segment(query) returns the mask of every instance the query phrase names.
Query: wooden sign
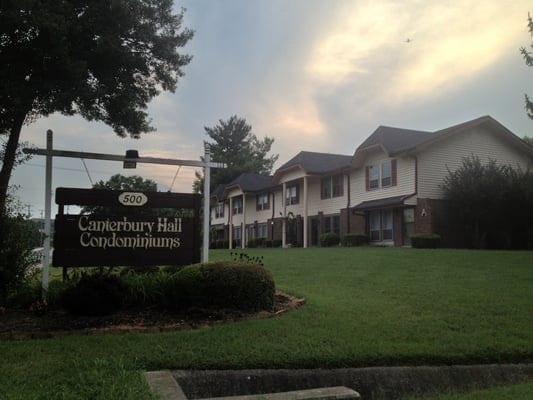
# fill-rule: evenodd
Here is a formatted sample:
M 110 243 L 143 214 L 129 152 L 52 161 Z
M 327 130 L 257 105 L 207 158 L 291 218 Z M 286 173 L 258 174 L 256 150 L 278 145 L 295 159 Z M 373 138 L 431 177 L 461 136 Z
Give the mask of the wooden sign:
M 54 241 L 53 266 L 69 267 L 92 266 L 140 266 L 163 265 L 182 265 L 200 262 L 201 239 L 200 234 L 200 194 L 179 194 L 156 192 L 113 191 L 103 190 L 58 188 L 56 192 L 56 201 L 59 205 L 59 213 L 56 217 Z M 71 215 L 63 213 L 64 205 L 92 206 L 90 213 L 83 215 Z

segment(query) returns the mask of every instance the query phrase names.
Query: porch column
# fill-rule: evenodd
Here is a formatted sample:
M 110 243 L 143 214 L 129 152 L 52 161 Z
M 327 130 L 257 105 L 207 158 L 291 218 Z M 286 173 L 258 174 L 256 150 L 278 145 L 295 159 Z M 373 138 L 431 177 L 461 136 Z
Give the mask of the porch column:
M 229 248 L 230 250 L 234 247 L 232 247 L 233 237 L 233 201 L 231 196 L 229 199 Z
M 308 177 L 304 176 L 303 186 L 304 186 L 303 194 L 304 208 L 303 234 L 303 247 L 306 248 L 308 247 Z
M 285 181 L 282 185 L 282 197 L 281 199 L 283 207 L 282 222 L 282 248 L 286 248 L 286 184 Z
M 246 196 L 244 192 L 242 196 L 243 216 L 243 220 L 241 232 L 241 248 L 244 249 L 247 242 L 246 215 Z

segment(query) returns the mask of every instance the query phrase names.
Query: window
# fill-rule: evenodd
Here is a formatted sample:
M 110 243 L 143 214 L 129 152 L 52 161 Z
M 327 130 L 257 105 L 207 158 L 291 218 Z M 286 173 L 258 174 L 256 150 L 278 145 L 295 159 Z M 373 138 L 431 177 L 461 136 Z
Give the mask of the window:
M 338 197 L 343 195 L 343 176 L 340 174 L 332 176 L 326 177 L 321 180 L 321 198 L 326 199 L 334 197 Z
M 384 188 L 398 185 L 397 184 L 397 161 L 394 159 L 390 160 L 387 160 L 379 164 L 372 165 L 366 166 L 366 190 L 372 190 L 380 188 Z
M 324 218 L 324 233 L 333 232 L 333 233 L 340 234 L 340 216 L 329 216 Z
M 298 204 L 299 200 L 298 195 L 298 187 L 299 186 L 296 185 L 292 186 L 288 186 L 286 189 L 286 205 L 291 205 Z
M 383 210 L 381 211 L 372 211 L 370 214 L 369 219 L 370 241 L 391 241 L 393 238 L 393 210 Z
M 388 187 L 392 185 L 392 165 L 391 160 L 390 160 L 383 162 L 381 165 L 381 187 Z
M 257 238 L 267 238 L 268 235 L 267 224 L 265 223 L 261 224 L 258 224 L 257 227 Z
M 369 189 L 374 189 L 379 188 L 379 170 L 378 166 L 374 165 L 370 165 L 368 168 L 369 182 L 369 186 L 368 184 Z
M 243 201 L 241 197 L 237 198 L 234 198 L 232 202 L 232 209 L 233 215 L 238 214 L 242 214 L 243 212 Z
M 256 197 L 256 210 L 259 211 L 264 210 L 268 210 L 269 208 L 269 197 L 268 193 L 264 193 L 259 195 Z
M 332 177 L 332 189 L 333 197 L 338 197 L 343 195 L 343 176 L 340 174 Z
M 218 202 L 215 207 L 215 218 L 223 218 L 224 216 L 224 203 L 222 202 Z

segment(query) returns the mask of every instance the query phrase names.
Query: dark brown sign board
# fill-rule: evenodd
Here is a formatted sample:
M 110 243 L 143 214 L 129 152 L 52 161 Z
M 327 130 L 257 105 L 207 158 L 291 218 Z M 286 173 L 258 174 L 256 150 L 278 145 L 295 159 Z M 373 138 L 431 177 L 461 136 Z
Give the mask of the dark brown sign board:
M 200 211 L 201 197 L 197 194 L 182 194 L 158 192 L 118 191 L 86 189 L 57 188 L 56 193 L 56 202 L 60 211 L 56 214 L 54 241 L 53 265 L 59 267 L 106 266 L 184 265 L 200 262 L 201 251 L 200 220 Z M 94 207 L 92 212 L 84 215 L 72 215 L 63 213 L 65 205 L 89 206 Z

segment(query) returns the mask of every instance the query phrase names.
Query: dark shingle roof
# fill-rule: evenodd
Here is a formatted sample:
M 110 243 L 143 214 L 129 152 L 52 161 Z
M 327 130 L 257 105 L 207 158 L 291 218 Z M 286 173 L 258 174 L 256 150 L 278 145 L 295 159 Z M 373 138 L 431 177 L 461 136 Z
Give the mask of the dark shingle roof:
M 372 146 L 381 145 L 388 154 L 393 154 L 416 146 L 431 139 L 435 138 L 435 133 L 430 132 L 396 128 L 385 126 L 379 126 L 358 148 L 356 152 Z
M 223 195 L 224 190 L 226 185 L 222 184 L 219 184 L 215 189 L 215 190 L 211 192 L 211 197 L 215 197 L 219 200 L 221 200 Z
M 352 156 L 327 153 L 320 153 L 314 152 L 302 151 L 280 167 L 276 172 L 277 175 L 279 171 L 282 171 L 294 167 L 300 167 L 306 172 L 319 174 L 344 168 L 351 165 Z
M 260 191 L 265 190 L 271 187 L 272 183 L 272 177 L 253 173 L 243 173 L 230 183 L 224 187 L 226 191 L 229 188 L 238 186 L 244 192 L 256 192 Z

